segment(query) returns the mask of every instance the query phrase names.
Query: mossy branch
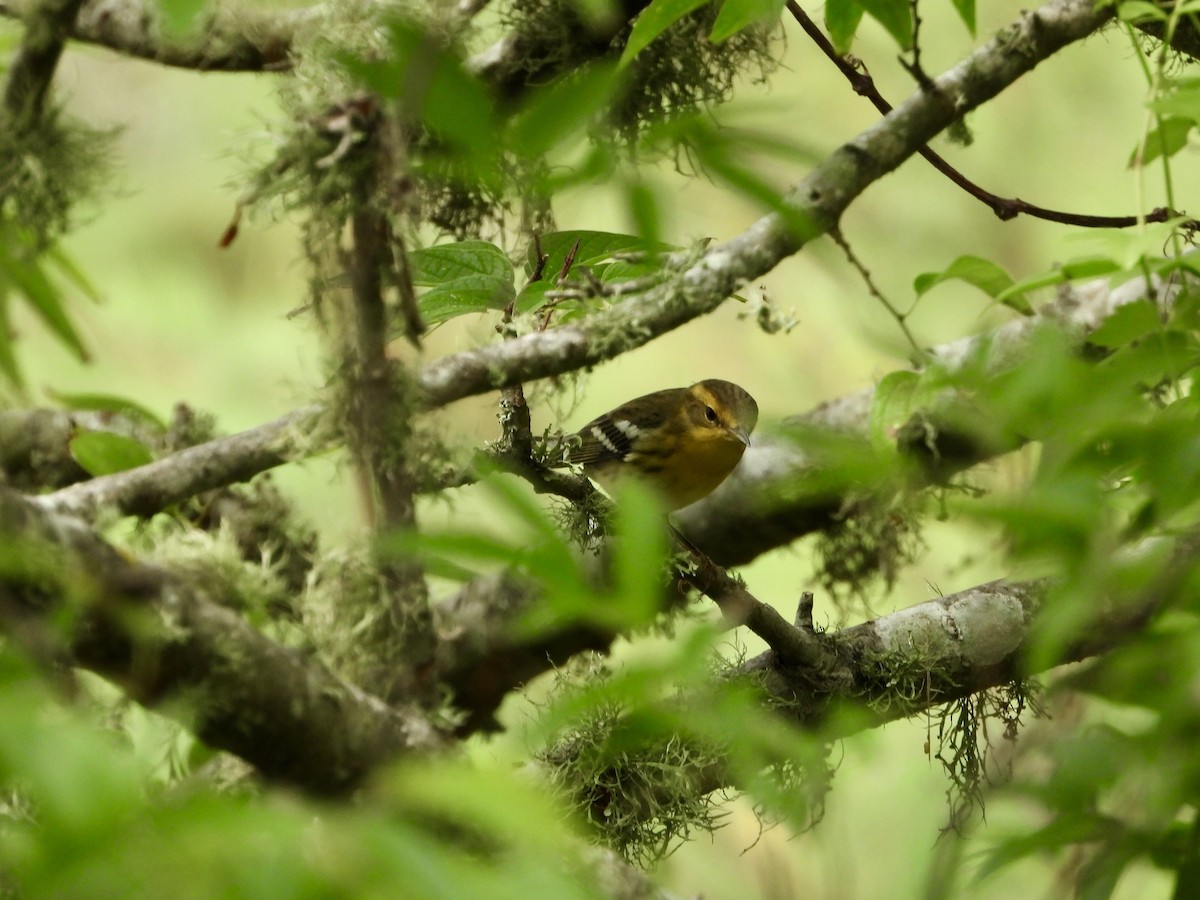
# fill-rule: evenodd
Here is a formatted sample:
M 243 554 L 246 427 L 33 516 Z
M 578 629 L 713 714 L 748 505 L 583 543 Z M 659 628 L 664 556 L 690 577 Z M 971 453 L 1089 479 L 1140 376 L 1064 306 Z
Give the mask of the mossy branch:
M 324 4 L 293 10 L 277 9 L 257 10 L 241 3 L 235 10 L 219 4 L 208 18 L 202 18 L 194 31 L 178 37 L 163 33 L 160 4 L 151 0 L 89 0 L 83 3 L 78 17 L 63 34 L 64 38 L 104 47 L 129 57 L 156 62 L 167 66 L 206 71 L 246 72 L 273 71 L 291 68 L 290 56 L 301 35 L 312 30 L 328 15 L 329 7 Z M 0 16 L 26 21 L 36 13 L 37 0 L 0 0 Z
M 202 741 L 250 761 L 263 775 L 317 793 L 340 793 L 355 788 L 377 765 L 403 754 L 431 752 L 442 746 L 443 738 L 412 704 L 387 705 L 334 675 L 311 657 L 276 643 L 251 627 L 210 579 L 193 579 L 132 561 L 109 545 L 76 518 L 53 513 L 11 491 L 0 491 L 0 537 L 6 546 L 24 547 L 21 566 L 8 563 L 0 574 L 0 626 L 16 639 L 31 634 L 61 640 L 60 653 L 68 660 L 119 684 L 132 699 L 183 720 Z M 56 629 L 64 620 L 69 623 L 61 634 Z
M 32 127 L 42 116 L 52 80 L 67 39 L 84 0 L 45 0 L 33 8 L 25 21 L 26 34 L 9 70 L 4 93 L 4 109 L 9 128 L 22 132 Z

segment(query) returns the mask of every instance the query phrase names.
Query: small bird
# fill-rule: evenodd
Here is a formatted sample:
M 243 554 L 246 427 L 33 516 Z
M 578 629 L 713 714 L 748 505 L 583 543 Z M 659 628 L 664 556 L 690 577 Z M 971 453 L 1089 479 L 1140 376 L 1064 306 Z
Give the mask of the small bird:
M 708 495 L 733 471 L 750 442 L 749 436 L 758 421 L 757 402 L 741 387 L 723 380 L 707 379 L 687 387 L 663 390 L 633 399 L 594 419 L 576 433 L 567 461 L 584 466 L 584 473 L 607 489 L 626 477 L 635 476 L 658 491 L 669 511 L 685 507 Z

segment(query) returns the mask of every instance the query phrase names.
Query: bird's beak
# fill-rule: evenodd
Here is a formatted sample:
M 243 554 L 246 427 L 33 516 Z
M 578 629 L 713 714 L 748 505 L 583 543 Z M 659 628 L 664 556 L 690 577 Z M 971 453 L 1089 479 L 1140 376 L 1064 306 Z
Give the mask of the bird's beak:
M 740 440 L 740 441 L 748 447 L 750 446 L 750 438 L 746 429 L 740 425 L 729 430 Z

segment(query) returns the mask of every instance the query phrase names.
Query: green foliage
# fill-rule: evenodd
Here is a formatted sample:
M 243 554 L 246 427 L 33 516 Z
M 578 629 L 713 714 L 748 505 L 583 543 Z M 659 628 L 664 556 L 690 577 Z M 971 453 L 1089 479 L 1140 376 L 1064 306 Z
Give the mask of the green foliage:
M 20 387 L 23 381 L 12 343 L 11 310 L 15 298 L 22 299 L 58 340 L 79 359 L 87 359 L 87 352 L 63 301 L 66 286 L 94 299 L 97 295 L 84 275 L 57 245 L 59 238 L 68 230 L 78 209 L 93 199 L 104 176 L 113 134 L 92 129 L 51 110 L 44 114 L 33 128 L 0 127 L 0 371 L 11 384 Z
M 138 440 L 124 435 L 101 431 L 91 431 L 78 433 L 70 442 L 70 454 L 85 471 L 94 476 L 106 475 L 140 466 L 150 462 L 152 458 L 150 450 Z
M 16 799 L 0 807 L 0 872 L 20 895 L 89 898 L 169 895 L 182 898 L 372 895 L 394 892 L 396 884 L 418 897 L 596 897 L 595 875 L 584 863 L 579 845 L 559 810 L 538 786 L 512 772 L 460 764 L 410 765 L 385 773 L 371 793 L 371 803 L 337 808 L 295 798 L 223 794 L 198 782 L 157 790 L 142 776 L 142 762 L 118 735 L 101 733 L 82 716 L 66 708 L 47 716 L 56 703 L 29 668 L 6 651 L 0 653 L 0 698 L 7 726 L 0 730 L 0 783 L 17 787 Z
M 456 316 L 491 309 L 503 309 L 515 296 L 513 267 L 507 256 L 495 245 L 480 241 L 467 241 L 414 251 L 409 256 L 414 286 L 428 288 L 420 295 L 419 306 L 423 320 L 428 324 L 440 323 Z
M 864 12 L 879 22 L 903 50 L 912 48 L 913 33 L 912 8 L 907 0 L 835 0 L 826 6 L 825 20 L 832 41 L 839 51 L 845 53 L 849 51 L 856 31 Z M 972 34 L 975 27 L 975 6 L 973 0 L 952 0 L 956 10 Z
M 1018 363 L 997 373 L 968 368 L 951 382 L 977 404 L 987 427 L 1039 443 L 1037 470 L 1021 489 L 952 504 L 956 512 L 1002 526 L 1015 563 L 1028 571 L 1053 572 L 1057 580 L 1034 626 L 1029 662 L 1038 671 L 1075 652 L 1075 646 L 1150 624 L 1147 636 L 1091 661 L 1082 671 L 1059 682 L 1052 690 L 1084 690 L 1137 714 L 1132 724 L 1099 724 L 1053 746 L 1053 767 L 1022 778 L 1019 790 L 1043 804 L 1050 819 L 1042 830 L 1000 842 L 981 871 L 987 874 L 1027 854 L 1087 844 L 1095 850 L 1079 874 L 1079 887 L 1090 896 L 1107 897 L 1125 866 L 1145 857 L 1181 871 L 1192 859 L 1180 849 L 1178 822 L 1191 816 L 1199 780 L 1190 767 L 1164 763 L 1176 751 L 1183 760 L 1194 717 L 1186 695 L 1196 676 L 1191 658 L 1197 633 L 1197 570 L 1192 550 L 1200 499 L 1194 370 L 1200 362 L 1200 334 L 1194 280 L 1180 274 L 1171 305 L 1153 297 L 1125 305 L 1088 336 L 1087 353 L 1081 353 L 1061 331 L 1047 327 L 1038 332 Z M 1124 279 L 1141 270 L 1179 269 L 1180 261 L 1150 256 L 1150 245 L 1162 246 L 1164 230 L 1139 236 L 1092 234 L 1088 242 L 1106 251 L 1088 262 Z M 896 389 L 918 390 L 907 377 Z
M 1019 315 L 1032 314 L 1034 292 L 1085 278 L 1155 276 L 1160 287 L 1081 338 L 1047 326 L 1007 363 L 986 365 L 987 343 L 960 370 L 893 371 L 877 383 L 866 442 L 857 436 L 799 435 L 797 446 L 813 464 L 778 493 L 808 499 L 835 525 L 811 542 L 820 584 L 835 596 L 891 585 L 921 552 L 921 522 L 938 513 L 998 535 L 1015 570 L 1056 576 L 1035 624 L 1027 663 L 1046 667 L 1125 637 L 1128 643 L 1064 677 L 1052 690 L 1087 693 L 1103 715 L 1049 748 L 1046 765 L 1021 774 L 1018 786 L 1043 815 L 1045 826 L 997 846 L 982 875 L 1029 855 L 1087 844 L 1099 849 L 1078 877 L 1087 896 L 1107 896 L 1128 864 L 1146 858 L 1184 877 L 1200 865 L 1195 828 L 1200 768 L 1194 763 L 1200 579 L 1193 557 L 1200 490 L 1196 365 L 1200 358 L 1200 309 L 1194 256 L 1178 252 L 1184 229 L 1178 220 L 1133 231 L 1093 233 L 1066 264 L 1015 279 L 995 261 L 967 254 L 913 281 L 925 305 L 966 283 Z M 296 39 L 287 124 L 272 159 L 258 170 L 250 198 L 303 214 L 316 300 L 345 280 L 347 221 L 364 208 L 380 213 L 381 230 L 403 238 L 426 322 L 512 309 L 504 336 L 588 315 L 648 286 L 666 284 L 685 253 L 662 239 L 668 198 L 645 163 L 664 158 L 782 216 L 802 238 L 824 231 L 782 202 L 784 177 L 764 175 L 763 157 L 809 162 L 793 140 L 715 120 L 712 111 L 743 80 L 767 76 L 776 64 L 778 0 L 655 0 L 641 9 L 593 0 L 510 0 L 471 23 L 437 5 L 376 16 L 373 4 L 325 4 L 321 25 Z M 110 735 L 48 696 L 29 669 L 0 652 L 0 796 L 16 798 L 0 809 L 0 871 L 28 896 L 387 894 L 399 883 L 418 896 L 594 896 L 596 879 L 579 864 L 576 820 L 640 865 L 659 860 L 690 835 L 721 824 L 721 788 L 731 784 L 798 831 L 819 818 L 831 770 L 822 736 L 799 737 L 757 680 L 713 665 L 722 648 L 714 628 L 685 626 L 662 652 L 563 668 L 561 690 L 530 729 L 568 813 L 531 778 L 442 758 L 386 771 L 352 806 L 332 808 L 258 787 L 237 798 L 216 793 L 197 769 L 221 758 L 126 714 Z M 529 586 L 536 601 L 503 637 L 529 642 L 574 626 L 641 637 L 673 603 L 661 511 L 634 487 L 608 510 L 547 510 L 523 487 L 494 475 L 482 490 L 502 526 L 453 525 L 321 555 L 289 522 L 285 503 L 263 487 L 202 497 L 138 530 L 139 548 L 161 565 L 230 599 L 249 620 L 370 687 L 365 637 L 429 611 L 398 599 L 387 566 L 418 563 L 432 576 L 459 582 L 500 572 Z M 88 158 L 77 134 L 0 135 L 0 369 L 18 381 L 9 314 L 19 301 L 77 358 L 86 354 L 62 287 L 94 294 L 56 246 L 87 186 Z M 969 406 L 981 447 L 1028 445 L 1029 476 L 979 489 L 962 479 L 929 493 L 894 449 L 900 423 L 924 423 L 933 449 L 942 403 Z M 954 825 L 987 789 L 988 723 L 1010 736 L 1028 700 L 1026 683 L 956 701 L 938 719 L 938 757 L 947 769 Z M 206 432 L 187 423 L 169 432 L 137 402 L 90 392 L 55 396 L 65 407 L 117 413 L 153 430 L 155 441 L 97 431 L 76 435 L 69 449 L 91 475 L 125 470 Z M 1200 119 L 1200 81 L 1159 76 L 1136 166 L 1168 165 Z M 863 679 L 882 689 L 872 712 L 897 715 L 924 708 L 932 672 L 918 648 L 857 660 Z M 551 201 L 563 189 L 612 182 L 638 234 L 555 229 Z M 915 6 L 907 0 L 830 0 L 824 12 L 835 46 L 847 52 L 865 13 L 880 22 L 901 49 L 913 47 Z M 201 19 L 195 0 L 160 0 L 167 32 L 179 36 Z M 472 57 L 469 43 L 498 24 L 512 37 L 513 56 Z M 1183 11 L 1134 2 L 1120 4 L 1122 20 L 1174 22 Z M 43 562 L 6 547 L 2 564 L 38 579 Z M 434 453 L 408 439 L 392 451 L 416 472 Z M 974 32 L 974 0 L 952 0 L 953 14 Z M 513 249 L 528 246 L 527 284 L 517 285 Z M 595 535 L 611 528 L 611 541 L 597 555 Z
M 706 5 L 707 0 L 652 0 L 638 16 L 627 40 L 620 61 L 622 66 L 627 66 L 632 59 L 672 25 L 702 6 Z
M 823 798 L 832 774 L 827 761 L 828 746 L 818 736 L 800 735 L 764 707 L 752 678 L 714 678 L 710 666 L 716 633 L 702 626 L 678 637 L 652 660 L 625 665 L 617 672 L 596 662 L 559 673 L 559 684 L 550 706 L 540 717 L 537 730 L 546 746 L 538 754 L 563 796 L 596 831 L 597 837 L 629 859 L 644 867 L 674 852 L 693 832 L 711 832 L 722 825 L 724 792 L 711 793 L 731 780 L 757 803 L 765 815 L 781 818 L 797 829 L 808 827 L 821 817 Z
M 548 300 L 546 292 L 568 286 L 593 290 L 596 283 L 609 287 L 638 279 L 662 279 L 658 255 L 678 248 L 642 237 L 593 231 L 573 230 L 539 235 L 529 245 L 525 271 L 528 281 L 515 298 L 514 311 L 522 314 L 535 312 L 553 307 L 560 321 L 567 321 L 597 307 L 600 300 Z M 535 272 L 540 276 L 533 281 Z
M 386 538 L 381 547 L 385 554 L 415 555 L 427 571 L 462 582 L 501 566 L 508 574 L 527 579 L 538 588 L 539 598 L 515 626 L 528 638 L 579 622 L 593 624 L 614 632 L 651 626 L 663 607 L 666 585 L 664 520 L 656 498 L 638 483 L 623 486 L 621 501 L 611 523 L 611 538 L 600 559 L 581 554 L 562 532 L 556 519 L 518 486 L 502 478 L 491 478 L 486 484 L 512 523 L 503 535 L 490 531 L 453 528 L 440 532 L 429 530 Z
M 1029 315 L 1034 311 L 1023 294 L 1007 294 L 1014 283 L 1011 277 L 1001 268 L 991 261 L 975 256 L 963 256 L 956 259 L 942 272 L 919 274 L 914 281 L 914 290 L 918 298 L 937 285 L 954 280 L 960 280 L 980 289 L 993 298 L 1004 296 L 1003 304 L 1022 314 Z
M 437 31 L 395 16 L 386 23 L 390 53 L 382 61 L 372 61 L 353 55 L 343 55 L 341 62 L 357 80 L 384 99 L 395 103 L 402 112 L 405 121 L 425 129 L 443 147 L 477 158 L 489 158 L 495 130 L 494 102 L 487 88 L 467 71 L 461 60 L 461 51 L 441 39 Z
M 164 33 L 177 38 L 188 34 L 208 4 L 208 0 L 158 0 L 158 6 L 161 13 L 161 20 Z
M 75 410 L 88 410 L 121 415 L 161 432 L 166 431 L 167 425 L 159 415 L 136 401 L 129 398 L 106 394 L 89 392 L 81 393 L 62 392 L 51 389 L 47 392 L 52 399 L 65 408 Z

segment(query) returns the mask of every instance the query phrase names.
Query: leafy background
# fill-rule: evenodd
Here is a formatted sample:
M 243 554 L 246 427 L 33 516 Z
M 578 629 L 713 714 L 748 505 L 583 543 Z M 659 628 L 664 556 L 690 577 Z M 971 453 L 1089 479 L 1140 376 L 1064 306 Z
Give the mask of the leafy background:
M 59 88 L 71 111 L 95 125 L 122 127 L 120 195 L 88 213 L 65 247 L 104 295 L 99 306 L 79 297 L 71 310 L 94 359 L 83 366 L 19 309 L 22 359 L 32 391 L 97 391 L 135 397 L 165 416 L 177 400 L 217 413 L 225 431 L 247 428 L 302 405 L 326 376 L 311 323 L 289 314 L 306 291 L 295 222 L 260 215 L 245 223 L 231 248 L 216 245 L 241 193 L 247 157 L 263 159 L 270 147 L 265 123 L 277 115 L 269 77 L 182 73 L 73 46 L 60 68 Z M 764 896 L 840 898 L 919 895 L 929 865 L 953 843 L 935 838 L 946 817 L 944 775 L 924 751 L 930 725 L 918 720 L 850 738 L 834 753 L 842 764 L 821 826 L 796 839 L 782 826 L 763 833 L 743 801 L 734 804 L 728 828 L 689 844 L 664 864 L 674 889 L 715 897 L 743 897 L 749 883 Z M 794 311 L 799 324 L 787 334 L 765 335 L 733 303 L 588 375 L 577 387 L 578 405 L 536 405 L 534 425 L 573 427 L 635 393 L 715 376 L 740 382 L 757 397 L 765 425 L 876 381 L 906 359 L 900 335 L 831 242 L 822 240 L 771 273 L 761 284 L 777 308 Z M 1128 39 L 1111 30 L 1060 54 L 968 121 L 976 142 L 968 149 L 941 142 L 937 148 L 992 191 L 1051 206 L 1101 213 L 1127 212 L 1163 203 L 1157 182 L 1140 187 L 1125 164 L 1145 124 L 1145 83 Z M 841 225 L 885 293 L 906 308 L 918 273 L 940 270 L 963 253 L 989 257 L 1019 278 L 1081 253 L 1077 236 L 1061 226 L 1025 219 L 1005 225 L 916 159 L 867 191 Z M 766 85 L 745 84 L 719 119 L 767 129 L 795 143 L 798 159 L 759 159 L 761 173 L 781 187 L 798 180 L 805 154 L 822 155 L 877 119 L 797 30 L 788 25 L 783 69 Z M 869 598 L 876 614 L 1002 575 L 996 533 L 984 526 L 930 524 L 926 555 L 903 573 L 892 594 Z M 664 163 L 645 176 L 664 204 L 661 237 L 677 244 L 736 235 L 763 210 L 723 186 L 681 178 Z M 275 476 L 327 538 L 358 534 L 363 524 L 352 479 L 333 456 L 282 469 Z M 942 286 L 925 296 L 910 323 L 923 343 L 935 344 L 1007 319 L 1009 314 L 963 286 Z M 555 204 L 559 227 L 630 231 L 627 199 L 617 186 L 575 188 Z M 791 615 L 790 600 L 807 588 L 808 549 L 772 553 L 743 570 L 752 588 Z M 925 5 L 922 60 L 931 73 L 958 59 L 975 43 L 949 5 Z M 897 102 L 910 91 L 910 80 L 895 63 L 895 44 L 869 21 L 854 44 L 886 96 Z M 468 446 L 496 436 L 493 400 L 464 400 L 442 416 L 445 433 Z M 512 733 L 472 745 L 472 756 L 504 764 L 523 756 L 530 709 L 515 701 L 503 711 Z M 1046 881 L 1053 868 L 1036 858 L 1018 863 L 972 889 L 972 897 L 1005 897 Z M 468 489 L 421 512 L 427 522 L 499 519 L 486 492 Z M 471 318 L 439 327 L 427 342 L 426 358 L 489 339 L 494 320 Z M 1029 826 L 1031 811 L 1017 799 L 988 805 L 988 833 Z M 1141 865 L 1122 879 L 1117 897 L 1163 895 L 1165 876 Z M 1016 485 L 1031 474 L 1033 461 L 1028 451 L 998 463 L 986 477 Z M 980 35 L 1011 19 L 1021 6 L 1009 1 L 979 9 Z M 1179 206 L 1195 208 L 1190 184 L 1181 180 Z M 817 596 L 817 621 L 838 615 Z M 0 32 L 6 47 L 18 31 L 6 22 Z M 964 853 L 977 853 L 985 834 L 967 843 Z M 654 654 L 652 645 L 617 652 Z

